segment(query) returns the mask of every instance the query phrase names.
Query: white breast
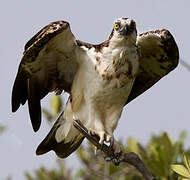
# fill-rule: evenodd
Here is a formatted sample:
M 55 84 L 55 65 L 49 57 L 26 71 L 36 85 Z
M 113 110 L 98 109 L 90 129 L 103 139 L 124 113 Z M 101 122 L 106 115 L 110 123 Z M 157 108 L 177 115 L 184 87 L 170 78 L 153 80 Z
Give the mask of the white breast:
M 108 47 L 104 47 L 101 52 L 96 52 L 94 48 L 89 49 L 91 50 L 86 49 L 88 56 L 85 57 L 85 63 L 81 67 L 80 74 L 79 72 L 80 79 L 84 79 L 84 88 L 85 96 L 88 101 L 100 101 L 109 105 L 113 101 L 116 103 L 118 101 L 122 104 L 126 102 L 127 98 L 128 97 L 133 85 L 133 83 L 137 73 L 139 64 L 138 60 L 138 56 L 136 47 L 131 48 L 125 47 L 127 46 L 123 46 L 112 50 Z

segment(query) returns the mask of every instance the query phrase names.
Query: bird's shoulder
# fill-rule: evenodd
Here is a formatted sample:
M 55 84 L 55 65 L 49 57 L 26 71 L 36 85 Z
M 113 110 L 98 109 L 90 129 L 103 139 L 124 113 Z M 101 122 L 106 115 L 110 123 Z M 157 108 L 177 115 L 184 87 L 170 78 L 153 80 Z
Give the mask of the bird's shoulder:
M 38 44 L 38 47 L 40 43 L 42 47 L 44 43 L 45 45 L 47 42 L 58 34 L 65 30 L 66 29 L 70 26 L 68 22 L 64 21 L 56 21 L 54 22 L 53 22 L 47 25 L 43 28 L 37 33 L 25 44 L 24 48 L 25 52 L 29 50 L 32 46 L 35 46 L 35 44 Z

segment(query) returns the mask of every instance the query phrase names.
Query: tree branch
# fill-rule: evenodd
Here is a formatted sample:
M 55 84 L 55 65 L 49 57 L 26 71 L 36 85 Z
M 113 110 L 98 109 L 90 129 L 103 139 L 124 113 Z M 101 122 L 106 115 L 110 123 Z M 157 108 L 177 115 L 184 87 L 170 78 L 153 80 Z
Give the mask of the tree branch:
M 115 157 L 114 150 L 105 144 L 101 145 L 99 144 L 99 140 L 97 136 L 94 136 L 88 133 L 89 132 L 87 128 L 79 121 L 81 120 L 75 120 L 73 123 L 74 127 L 88 139 L 93 145 L 97 147 L 97 149 L 101 149 L 106 155 L 107 157 L 111 157 L 110 158 L 115 165 L 119 165 L 120 162 L 122 162 L 130 164 L 137 168 L 138 171 L 144 176 L 145 180 L 155 180 L 157 179 L 153 177 L 148 169 L 143 162 L 139 157 L 138 155 L 132 152 L 128 153 L 122 153 L 117 157 L 117 161 L 115 161 L 116 159 L 111 158 L 114 157 Z

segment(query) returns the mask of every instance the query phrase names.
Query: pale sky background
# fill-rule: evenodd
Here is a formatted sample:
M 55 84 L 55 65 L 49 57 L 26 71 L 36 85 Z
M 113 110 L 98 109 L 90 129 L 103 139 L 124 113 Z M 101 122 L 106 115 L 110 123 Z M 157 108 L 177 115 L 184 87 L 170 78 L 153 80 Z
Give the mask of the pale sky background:
M 107 39 L 112 29 L 114 20 L 120 17 L 128 17 L 132 18 L 136 21 L 138 33 L 161 28 L 167 28 L 174 36 L 179 48 L 181 58 L 190 63 L 189 56 L 189 42 L 190 24 L 189 20 L 190 16 L 190 0 L 124 0 L 98 0 L 94 1 L 86 0 L 72 0 L 68 1 L 60 0 L 34 0 L 30 1 L 22 0 L 2 0 L 0 4 L 0 57 L 1 61 L 0 72 L 1 91 L 0 96 L 0 103 L 1 113 L 0 123 L 7 125 L 8 129 L 0 138 L 0 179 L 5 179 L 6 176 L 11 175 L 14 180 L 24 180 L 23 171 L 31 171 L 43 165 L 49 167 L 55 166 L 55 154 L 52 152 L 42 156 L 36 157 L 35 150 L 37 146 L 47 133 L 50 128 L 44 120 L 38 133 L 34 133 L 31 126 L 27 106 L 21 107 L 18 112 L 12 114 L 10 102 L 12 87 L 22 55 L 24 44 L 36 33 L 43 27 L 52 21 L 63 20 L 69 21 L 71 26 L 72 31 L 77 39 L 92 43 L 99 43 Z M 117 138 L 125 138 L 132 136 L 140 141 L 145 143 L 153 132 L 157 134 L 163 131 L 167 131 L 175 140 L 183 129 L 186 129 L 189 134 L 189 112 L 190 102 L 189 98 L 190 86 L 189 80 L 190 74 L 183 66 L 179 65 L 177 69 L 164 78 L 152 88 L 125 107 L 122 117 L 115 132 Z M 76 166 L 77 162 L 75 153 L 67 159 L 71 167 Z M 190 137 L 186 142 L 186 146 L 190 147 Z M 44 103 L 47 107 L 48 99 Z

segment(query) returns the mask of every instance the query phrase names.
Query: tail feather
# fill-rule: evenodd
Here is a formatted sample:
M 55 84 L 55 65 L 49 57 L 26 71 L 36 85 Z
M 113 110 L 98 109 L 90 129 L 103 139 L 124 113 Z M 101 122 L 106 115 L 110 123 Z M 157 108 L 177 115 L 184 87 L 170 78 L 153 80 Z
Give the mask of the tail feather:
M 55 138 L 56 132 L 59 127 L 60 127 L 59 118 L 61 118 L 63 112 L 59 117 L 58 119 L 48 134 L 45 138 L 40 144 L 37 148 L 36 153 L 37 155 L 41 155 L 46 153 L 52 150 L 61 158 L 65 158 L 67 157 L 79 147 L 82 142 L 84 138 L 81 134 L 77 136 L 73 139 L 70 141 L 65 142 L 64 140 L 58 143 Z

